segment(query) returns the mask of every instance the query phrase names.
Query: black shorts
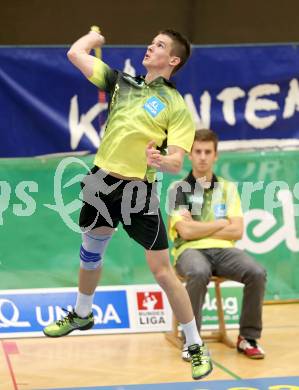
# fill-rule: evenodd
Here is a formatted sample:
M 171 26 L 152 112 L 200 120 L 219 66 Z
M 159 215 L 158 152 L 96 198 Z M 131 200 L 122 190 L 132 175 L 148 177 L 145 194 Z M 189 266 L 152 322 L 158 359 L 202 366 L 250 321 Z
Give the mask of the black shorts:
M 122 180 L 109 175 L 98 167 L 94 166 L 81 184 L 84 202 L 80 213 L 79 224 L 82 229 L 93 229 L 97 227 L 107 226 L 116 228 L 120 221 L 128 235 L 141 245 L 148 250 L 162 250 L 168 248 L 168 243 L 166 230 L 159 207 L 159 199 L 157 195 L 156 187 L 157 183 L 151 183 L 140 181 Z

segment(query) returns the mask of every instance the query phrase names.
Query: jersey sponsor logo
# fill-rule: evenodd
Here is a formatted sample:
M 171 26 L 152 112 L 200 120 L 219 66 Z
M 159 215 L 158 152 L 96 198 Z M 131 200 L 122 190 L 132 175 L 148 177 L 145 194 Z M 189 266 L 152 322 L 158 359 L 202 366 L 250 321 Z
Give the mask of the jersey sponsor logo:
M 161 100 L 154 96 L 151 96 L 146 102 L 143 107 L 152 117 L 156 117 L 161 111 L 165 109 L 166 106 L 165 105 Z
M 225 204 L 216 204 L 214 207 L 214 212 L 215 218 L 222 218 L 226 217 L 226 215 L 227 209 Z

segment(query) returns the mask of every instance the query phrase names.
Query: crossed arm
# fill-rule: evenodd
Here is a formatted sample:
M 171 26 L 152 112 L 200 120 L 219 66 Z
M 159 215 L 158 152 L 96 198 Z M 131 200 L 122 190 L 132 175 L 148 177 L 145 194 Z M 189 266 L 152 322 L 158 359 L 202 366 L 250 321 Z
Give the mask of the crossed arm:
M 185 240 L 193 240 L 200 239 L 206 237 L 225 240 L 236 240 L 241 239 L 243 232 L 243 217 L 234 217 L 226 219 L 219 219 L 214 221 L 206 222 L 197 221 L 193 220 L 191 215 L 188 210 L 182 210 L 181 213 L 183 219 L 175 223 L 175 228 L 181 237 Z

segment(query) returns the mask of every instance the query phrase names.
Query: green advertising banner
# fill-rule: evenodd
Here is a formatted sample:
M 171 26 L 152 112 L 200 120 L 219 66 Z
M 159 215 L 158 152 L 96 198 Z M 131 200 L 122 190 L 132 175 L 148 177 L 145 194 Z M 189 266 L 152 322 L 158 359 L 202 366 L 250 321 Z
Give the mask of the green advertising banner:
M 227 328 L 234 328 L 238 327 L 241 311 L 243 292 L 243 285 L 239 283 L 230 281 L 226 281 L 221 284 L 221 291 L 223 306 L 224 318 Z M 215 290 L 213 282 L 211 282 L 208 288 L 204 303 L 202 310 L 202 329 L 218 329 L 218 318 L 216 297 Z
M 275 151 L 277 152 L 233 153 L 224 154 L 220 159 L 217 169 L 218 174 L 236 183 L 241 197 L 245 223 L 246 228 L 242 240 L 236 244 L 241 249 L 245 250 L 266 268 L 268 275 L 266 294 L 266 300 L 273 300 L 298 299 L 299 295 L 299 198 L 299 173 L 298 169 L 299 151 Z
M 13 289 L 63 287 L 72 287 L 77 285 L 77 273 L 79 262 L 79 250 L 81 239 L 77 222 L 81 203 L 80 196 L 80 181 L 92 165 L 93 155 L 81 157 L 59 157 L 20 159 L 0 159 L 0 289 Z M 241 195 L 247 232 L 237 246 L 244 249 L 267 269 L 268 277 L 266 300 L 282 300 L 299 298 L 299 240 L 298 236 L 299 188 L 299 153 L 294 151 L 283 152 L 245 152 L 221 153 L 216 168 L 216 173 L 235 182 Z M 129 238 L 120 225 L 114 236 L 106 253 L 102 285 L 152 284 L 154 280 L 147 267 L 143 249 Z M 172 175 L 164 174 L 161 183 L 161 208 L 166 221 L 166 192 L 171 183 L 186 175 L 190 167 L 187 158 L 181 175 Z

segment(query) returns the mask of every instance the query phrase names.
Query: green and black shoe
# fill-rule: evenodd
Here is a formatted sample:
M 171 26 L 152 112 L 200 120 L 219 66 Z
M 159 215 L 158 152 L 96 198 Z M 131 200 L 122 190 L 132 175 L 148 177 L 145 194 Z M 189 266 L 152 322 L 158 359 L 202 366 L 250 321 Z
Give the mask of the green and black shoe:
M 44 334 L 49 337 L 61 337 L 66 335 L 70 333 L 75 330 L 87 330 L 93 327 L 94 323 L 94 319 L 92 311 L 86 318 L 82 318 L 77 315 L 74 310 L 71 312 L 65 309 L 62 309 L 68 313 L 64 318 L 53 323 L 44 328 L 43 331 Z
M 196 380 L 203 379 L 201 378 L 205 377 L 211 373 L 213 369 L 213 367 L 212 363 L 208 349 L 204 343 L 202 346 L 195 344 L 188 347 L 189 357 L 190 355 L 191 360 L 192 378 Z

